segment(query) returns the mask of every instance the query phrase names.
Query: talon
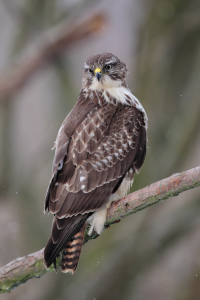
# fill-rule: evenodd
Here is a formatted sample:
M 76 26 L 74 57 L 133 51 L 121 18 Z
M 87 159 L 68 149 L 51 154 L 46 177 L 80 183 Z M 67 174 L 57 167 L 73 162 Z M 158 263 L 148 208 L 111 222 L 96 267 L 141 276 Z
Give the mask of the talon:
M 105 225 L 106 230 L 107 229 L 110 229 L 110 225 Z
M 122 220 L 118 219 L 113 222 L 114 223 L 118 223 Z
M 120 222 L 122 220 L 118 219 L 114 221 L 110 224 L 115 224 Z

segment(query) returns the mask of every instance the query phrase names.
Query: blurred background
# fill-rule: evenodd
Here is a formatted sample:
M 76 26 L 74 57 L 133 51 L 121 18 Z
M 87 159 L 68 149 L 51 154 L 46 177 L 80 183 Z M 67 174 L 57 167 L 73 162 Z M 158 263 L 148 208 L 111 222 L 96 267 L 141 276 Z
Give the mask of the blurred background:
M 200 161 L 200 39 L 200 2 L 196 0 L 79 0 L 0 0 L 0 205 L 0 267 L 14 259 L 36 251 L 44 247 L 49 237 L 52 220 L 52 216 L 43 214 L 44 198 L 51 174 L 51 166 L 54 154 L 51 150 L 58 130 L 63 120 L 77 100 L 81 86 L 83 64 L 88 56 L 97 53 L 112 52 L 129 66 L 128 84 L 132 92 L 142 103 L 147 113 L 149 120 L 147 157 L 139 175 L 136 176 L 132 191 L 139 189 L 173 174 L 198 166 Z M 196 188 L 130 216 L 104 232 L 98 239 L 89 242 L 84 246 L 77 270 L 73 276 L 57 273 L 46 274 L 41 279 L 33 279 L 15 289 L 9 294 L 2 294 L 0 299 L 9 300 L 81 299 L 98 300 L 161 300 L 200 300 L 200 188 Z M 44 51 L 44 55 L 38 63 L 34 59 L 42 49 L 48 49 L 49 42 L 58 39 L 59 31 L 72 30 L 75 22 L 92 17 L 97 12 L 104 18 L 99 24 L 100 30 L 92 29 L 90 33 L 81 38 L 74 32 L 75 40 L 70 42 L 54 55 Z M 23 75 L 20 84 L 14 83 Z

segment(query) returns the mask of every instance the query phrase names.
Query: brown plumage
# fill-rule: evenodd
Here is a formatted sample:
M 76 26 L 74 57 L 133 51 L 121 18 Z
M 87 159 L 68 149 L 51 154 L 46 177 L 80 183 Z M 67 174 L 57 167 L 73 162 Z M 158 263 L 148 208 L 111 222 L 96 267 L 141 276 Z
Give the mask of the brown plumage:
M 132 95 L 125 82 L 127 68 L 117 57 L 109 53 L 88 57 L 84 68 L 82 88 L 76 105 L 64 121 L 59 131 L 55 144 L 56 149 L 53 164 L 53 175 L 48 188 L 44 208 L 54 214 L 52 232 L 44 252 L 45 265 L 49 267 L 63 249 L 62 264 L 62 271 L 73 273 L 76 269 L 84 237 L 86 222 L 91 224 L 90 234 L 94 229 L 98 234 L 103 230 L 107 208 L 111 202 L 118 199 L 126 194 L 134 177 L 135 172 L 138 172 L 143 163 L 146 152 L 147 119 L 145 111 L 139 101 Z

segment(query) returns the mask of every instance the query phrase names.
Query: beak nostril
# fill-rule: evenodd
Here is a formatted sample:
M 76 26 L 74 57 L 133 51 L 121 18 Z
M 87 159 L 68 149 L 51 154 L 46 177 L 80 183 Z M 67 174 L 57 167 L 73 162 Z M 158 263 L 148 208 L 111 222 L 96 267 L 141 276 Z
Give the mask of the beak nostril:
M 95 71 L 95 76 L 97 72 L 100 73 L 101 73 L 101 69 L 100 68 L 96 68 Z

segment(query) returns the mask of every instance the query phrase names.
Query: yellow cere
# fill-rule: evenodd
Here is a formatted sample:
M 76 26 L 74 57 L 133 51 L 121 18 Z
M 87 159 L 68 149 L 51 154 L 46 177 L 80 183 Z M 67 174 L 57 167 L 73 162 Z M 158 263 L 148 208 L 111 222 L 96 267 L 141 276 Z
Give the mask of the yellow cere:
M 96 68 L 95 71 L 95 76 L 97 72 L 100 73 L 101 73 L 101 69 L 100 68 Z

